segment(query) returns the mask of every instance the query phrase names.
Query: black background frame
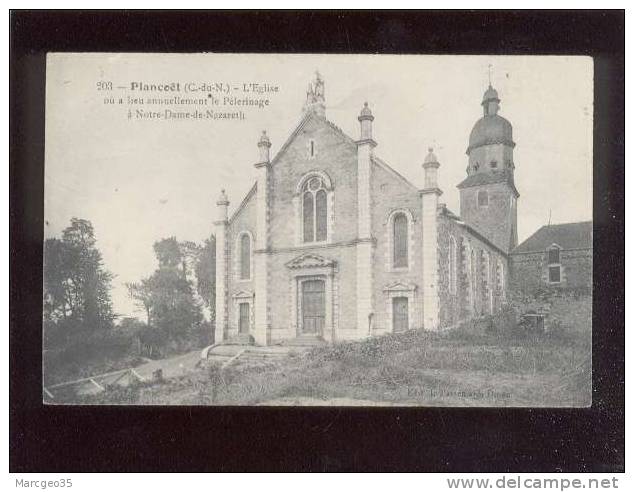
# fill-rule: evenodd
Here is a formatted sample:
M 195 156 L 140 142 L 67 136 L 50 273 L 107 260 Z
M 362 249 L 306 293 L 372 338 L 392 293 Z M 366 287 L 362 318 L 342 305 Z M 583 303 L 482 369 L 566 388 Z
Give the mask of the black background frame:
M 75 472 L 314 471 L 545 472 L 624 472 L 624 11 L 15 11 L 11 12 L 10 89 L 10 472 Z M 45 53 L 58 51 L 89 52 L 228 52 L 537 55 L 585 55 L 594 57 L 594 270 L 593 315 L 593 405 L 586 409 L 426 408 L 314 408 L 46 406 L 42 405 L 41 362 Z

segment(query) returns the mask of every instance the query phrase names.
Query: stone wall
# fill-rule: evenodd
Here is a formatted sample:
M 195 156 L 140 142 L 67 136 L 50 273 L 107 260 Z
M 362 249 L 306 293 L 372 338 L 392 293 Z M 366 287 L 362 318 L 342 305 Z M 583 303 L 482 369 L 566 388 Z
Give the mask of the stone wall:
M 453 325 L 462 320 L 497 312 L 505 301 L 508 293 L 508 259 L 503 253 L 480 238 L 463 225 L 444 215 L 440 215 L 438 229 L 440 324 L 441 328 Z M 451 290 L 449 269 L 451 264 L 449 255 L 451 250 L 450 246 L 451 236 L 456 242 L 456 273 L 455 290 Z M 489 269 L 487 274 L 485 256 L 489 254 Z M 471 250 L 474 254 L 475 265 L 471 266 Z
M 516 204 L 513 198 L 513 192 L 507 183 L 497 183 L 460 189 L 460 215 L 461 219 L 485 236 L 504 251 L 508 251 L 510 246 L 512 233 L 516 234 L 517 215 Z M 478 206 L 478 193 L 478 192 L 485 189 L 488 193 L 488 206 L 484 207 Z
M 422 255 L 421 200 L 417 190 L 402 178 L 380 165 L 375 163 L 372 168 L 373 172 L 372 187 L 372 228 L 376 244 L 373 258 L 375 311 L 373 319 L 373 334 L 389 333 L 392 329 L 391 309 L 390 305 L 392 293 L 385 291 L 387 287 L 400 283 L 414 288 L 413 292 L 402 292 L 407 296 L 412 296 L 409 303 L 410 328 L 422 328 L 423 321 L 422 274 Z M 391 221 L 388 220 L 393 212 L 404 211 L 408 217 L 409 232 L 408 254 L 408 269 L 392 269 L 392 253 L 390 247 Z
M 357 236 L 357 147 L 351 140 L 335 130 L 323 119 L 313 116 L 308 119 L 295 137 L 272 164 L 270 182 L 271 187 L 270 244 L 273 250 L 284 248 L 301 246 L 301 233 L 300 197 L 295 194 L 300 179 L 312 170 L 326 173 L 332 182 L 334 190 L 329 204 L 329 242 L 334 243 L 354 240 Z M 311 158 L 309 154 L 309 147 L 311 139 L 314 143 L 315 155 Z
M 530 294 L 543 289 L 572 289 L 590 292 L 592 288 L 592 249 L 560 250 L 561 274 L 561 283 L 550 283 L 548 275 L 548 252 L 511 253 L 511 286 L 514 291 Z
M 241 293 L 254 293 L 255 264 L 256 234 L 256 190 L 232 217 L 227 228 L 227 242 L 228 290 L 228 314 L 227 333 L 229 338 L 235 337 L 238 332 L 238 307 L 239 300 L 235 297 Z M 241 280 L 239 267 L 240 249 L 239 238 L 242 233 L 248 233 L 251 238 L 251 263 L 250 268 L 251 278 L 247 280 Z M 253 300 L 251 297 L 251 331 L 254 323 Z

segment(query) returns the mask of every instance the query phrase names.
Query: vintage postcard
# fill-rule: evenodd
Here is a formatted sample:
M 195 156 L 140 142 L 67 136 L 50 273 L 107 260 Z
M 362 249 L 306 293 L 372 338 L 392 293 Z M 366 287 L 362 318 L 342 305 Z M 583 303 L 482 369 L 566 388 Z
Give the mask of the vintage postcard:
M 588 56 L 466 56 L 52 53 L 47 56 L 46 85 L 44 292 L 43 303 L 43 400 L 48 404 L 523 407 L 588 407 L 592 401 L 592 200 L 593 62 Z

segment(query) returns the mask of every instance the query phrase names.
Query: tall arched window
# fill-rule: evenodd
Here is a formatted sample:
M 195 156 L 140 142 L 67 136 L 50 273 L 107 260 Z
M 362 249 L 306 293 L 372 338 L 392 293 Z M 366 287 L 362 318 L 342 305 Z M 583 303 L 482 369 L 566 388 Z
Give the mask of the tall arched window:
M 489 313 L 493 314 L 493 298 L 492 294 L 491 273 L 491 266 L 490 253 L 487 251 L 483 251 L 483 293 L 484 299 Z
M 250 279 L 251 275 L 251 238 L 247 233 L 243 233 L 240 237 L 239 246 L 240 250 L 239 254 L 240 262 L 240 279 L 245 280 Z
M 505 278 L 504 265 L 502 262 L 502 260 L 498 259 L 497 265 L 498 269 L 497 273 L 498 275 L 498 288 L 500 297 L 503 299 L 505 298 Z
M 403 213 L 396 213 L 393 218 L 393 268 L 408 268 L 408 221 L 407 216 Z
M 328 212 L 326 187 L 322 178 L 315 176 L 306 181 L 302 189 L 303 242 L 317 242 L 326 241 L 328 232 Z
M 457 290 L 457 248 L 455 238 L 452 236 L 450 236 L 449 259 L 449 285 L 450 293 L 455 294 Z
M 476 261 L 477 257 L 474 249 L 471 249 L 470 254 L 470 261 L 469 265 L 470 269 L 470 297 L 472 310 L 475 312 L 476 304 L 476 298 L 478 290 L 477 287 L 477 265 Z

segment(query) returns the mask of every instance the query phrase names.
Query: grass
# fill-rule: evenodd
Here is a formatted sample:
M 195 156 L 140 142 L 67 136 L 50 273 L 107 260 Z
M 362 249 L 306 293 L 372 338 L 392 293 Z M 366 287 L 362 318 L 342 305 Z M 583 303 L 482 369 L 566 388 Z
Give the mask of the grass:
M 475 333 L 458 330 L 442 333 L 416 331 L 321 347 L 280 360 L 230 366 L 221 372 L 215 364 L 184 377 L 153 385 L 140 385 L 111 391 L 82 399 L 82 403 L 199 405 L 352 404 L 363 402 L 391 405 L 458 406 L 588 406 L 591 402 L 591 355 L 589 319 L 586 326 L 563 329 L 556 334 L 520 337 L 491 333 Z

